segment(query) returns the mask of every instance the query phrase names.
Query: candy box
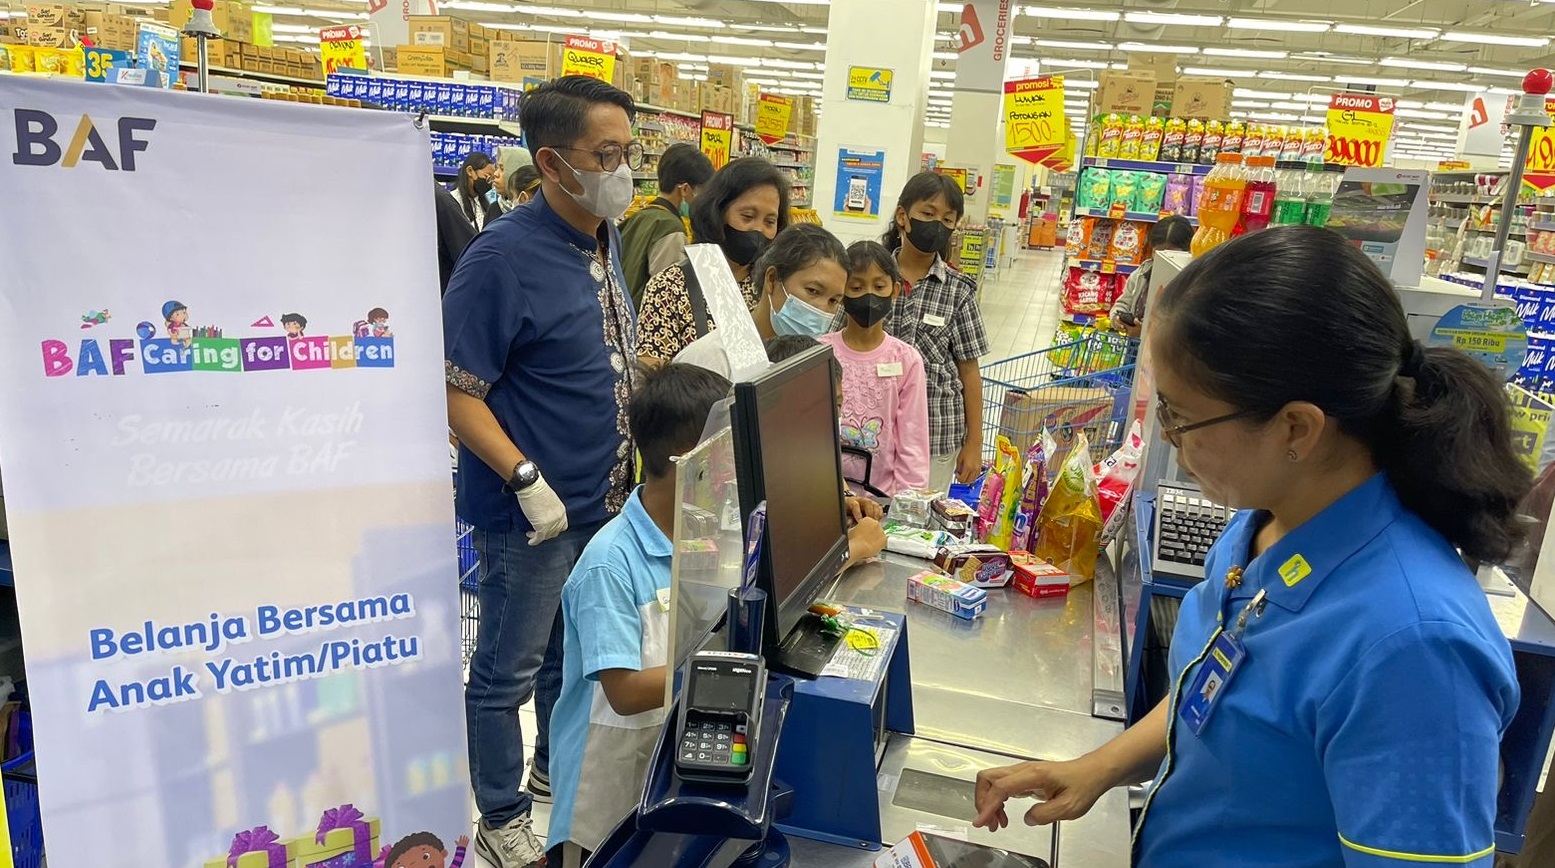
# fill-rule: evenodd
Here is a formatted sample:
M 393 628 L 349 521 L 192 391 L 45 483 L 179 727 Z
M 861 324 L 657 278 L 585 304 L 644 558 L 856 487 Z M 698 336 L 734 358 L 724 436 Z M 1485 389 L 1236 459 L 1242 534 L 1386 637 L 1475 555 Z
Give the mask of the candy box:
M 203 868 L 291 868 L 292 845 L 281 841 L 277 835 L 265 825 L 236 833 L 226 855 L 207 860 Z
M 972 508 L 962 501 L 949 498 L 944 498 L 935 501 L 932 505 L 933 518 L 932 525 L 934 529 L 941 530 L 958 539 L 965 540 L 971 534 L 976 514 Z
M 986 591 L 931 571 L 925 571 L 908 578 L 907 599 L 939 609 L 966 620 L 974 620 L 984 613 L 988 597 Z
M 1064 570 L 1025 551 L 1013 551 L 1008 554 L 1012 562 L 1013 578 L 1012 586 L 1017 590 L 1034 598 L 1041 598 L 1066 595 L 1070 587 L 1070 577 Z
M 1010 555 L 993 545 L 973 543 L 949 546 L 939 550 L 934 559 L 935 566 L 962 583 L 977 588 L 1001 588 L 1009 584 L 1012 575 Z

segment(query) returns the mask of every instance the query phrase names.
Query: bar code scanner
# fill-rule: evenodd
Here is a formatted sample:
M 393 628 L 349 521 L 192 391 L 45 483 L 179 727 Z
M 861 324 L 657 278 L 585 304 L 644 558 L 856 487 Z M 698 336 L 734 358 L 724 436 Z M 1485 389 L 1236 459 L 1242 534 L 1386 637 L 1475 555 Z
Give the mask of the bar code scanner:
M 751 654 L 703 650 L 689 660 L 687 684 L 679 712 L 675 770 L 683 780 L 745 786 L 751 774 L 753 742 L 760 725 L 761 705 L 765 690 L 767 675 L 762 658 Z

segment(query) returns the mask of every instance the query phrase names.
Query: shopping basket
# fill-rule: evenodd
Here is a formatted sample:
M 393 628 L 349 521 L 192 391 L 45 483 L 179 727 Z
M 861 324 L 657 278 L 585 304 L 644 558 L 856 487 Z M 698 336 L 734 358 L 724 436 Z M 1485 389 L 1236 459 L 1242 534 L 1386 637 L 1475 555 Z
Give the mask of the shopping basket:
M 1130 396 L 1139 345 L 1137 339 L 1105 331 L 1087 330 L 1074 339 L 1063 341 L 1047 348 L 982 366 L 984 409 L 984 462 L 993 460 L 998 436 L 1006 436 L 1023 455 L 1046 429 L 1058 446 L 1056 454 L 1049 457 L 1049 465 L 1054 471 L 1082 432 L 1086 435 L 1094 463 L 1103 460 L 1121 444 L 1129 425 L 1131 405 Z
M 43 837 L 33 753 L 30 751 L 0 765 L 13 859 L 15 868 L 42 868 L 44 863 Z

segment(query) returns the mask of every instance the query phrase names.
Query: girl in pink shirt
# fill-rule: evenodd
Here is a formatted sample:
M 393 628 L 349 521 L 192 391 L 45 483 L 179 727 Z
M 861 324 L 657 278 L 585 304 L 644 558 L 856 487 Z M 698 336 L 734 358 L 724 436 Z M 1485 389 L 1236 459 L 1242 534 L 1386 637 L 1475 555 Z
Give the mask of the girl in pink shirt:
M 866 449 L 873 455 L 868 483 L 889 495 L 928 485 L 930 464 L 928 406 L 924 365 L 917 349 L 885 332 L 885 320 L 903 283 L 895 258 L 879 242 L 859 241 L 848 247 L 849 276 L 843 307 L 847 316 L 842 331 L 822 335 L 821 340 L 831 345 L 843 371 L 842 439 L 845 444 Z M 864 460 L 845 455 L 844 472 L 849 479 L 863 480 Z

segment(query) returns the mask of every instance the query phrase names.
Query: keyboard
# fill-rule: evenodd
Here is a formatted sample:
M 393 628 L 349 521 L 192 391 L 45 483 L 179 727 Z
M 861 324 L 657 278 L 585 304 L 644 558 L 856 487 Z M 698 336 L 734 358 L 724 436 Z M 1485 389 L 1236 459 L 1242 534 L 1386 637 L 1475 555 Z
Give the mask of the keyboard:
M 768 661 L 771 668 L 802 677 L 817 678 L 830 661 L 841 638 L 823 633 L 824 626 L 820 618 L 812 614 L 806 614 L 780 644 L 776 658 Z
M 1199 489 L 1187 484 L 1162 482 L 1158 484 L 1154 517 L 1151 569 L 1153 574 L 1187 579 L 1196 582 L 1205 578 L 1204 563 L 1210 548 L 1224 530 L 1235 511 L 1206 500 Z

